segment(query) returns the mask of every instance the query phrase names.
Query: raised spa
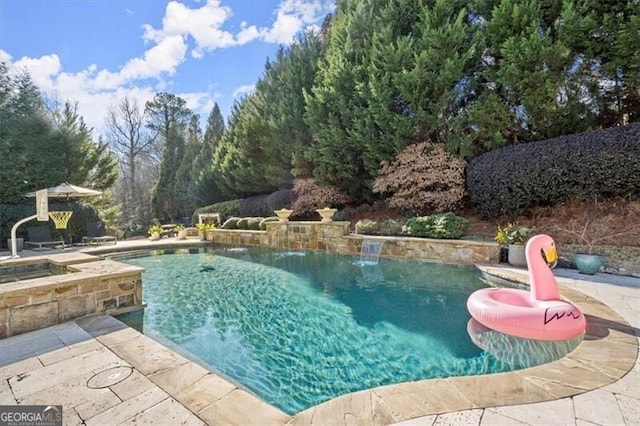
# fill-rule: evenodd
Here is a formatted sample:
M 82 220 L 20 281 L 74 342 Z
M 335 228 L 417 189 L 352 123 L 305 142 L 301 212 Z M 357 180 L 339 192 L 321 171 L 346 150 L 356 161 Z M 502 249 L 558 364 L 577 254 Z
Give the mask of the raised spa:
M 45 260 L 35 263 L 31 263 L 8 266 L 0 266 L 0 284 L 4 283 L 21 281 L 24 280 L 68 273 L 65 267 L 56 265 Z

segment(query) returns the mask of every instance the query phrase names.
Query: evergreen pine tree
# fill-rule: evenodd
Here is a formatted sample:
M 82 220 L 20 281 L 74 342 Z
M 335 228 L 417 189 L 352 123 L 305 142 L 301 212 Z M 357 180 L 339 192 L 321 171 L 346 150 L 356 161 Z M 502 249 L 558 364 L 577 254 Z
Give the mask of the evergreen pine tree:
M 214 152 L 225 130 L 225 123 L 217 103 L 215 103 L 208 117 L 200 152 L 197 155 L 192 177 L 195 183 L 194 194 L 197 201 L 198 205 L 207 205 L 215 202 L 224 200 L 224 193 L 217 177 L 213 169 L 213 164 Z
M 310 174 L 309 169 L 304 157 L 306 148 L 311 142 L 310 131 L 303 118 L 304 110 L 304 101 L 303 92 L 310 89 L 314 80 L 321 45 L 319 37 L 313 33 L 308 33 L 287 47 L 280 48 L 275 59 L 267 62 L 263 76 L 256 84 L 255 90 L 236 104 L 229 120 L 229 127 L 222 137 L 215 153 L 213 174 L 220 178 L 230 193 L 236 196 L 267 193 L 292 186 L 293 176 L 292 167 L 298 175 Z
M 158 133 L 160 140 L 163 144 L 162 158 L 158 180 L 152 192 L 152 207 L 154 212 L 158 217 L 172 219 L 190 214 L 190 212 L 180 211 L 181 207 L 174 197 L 176 190 L 176 173 L 181 163 L 185 147 L 185 133 L 188 121 L 191 116 L 191 112 L 186 106 L 185 100 L 173 94 L 162 92 L 155 95 L 153 99 L 145 103 L 145 113 L 148 118 L 147 127 Z

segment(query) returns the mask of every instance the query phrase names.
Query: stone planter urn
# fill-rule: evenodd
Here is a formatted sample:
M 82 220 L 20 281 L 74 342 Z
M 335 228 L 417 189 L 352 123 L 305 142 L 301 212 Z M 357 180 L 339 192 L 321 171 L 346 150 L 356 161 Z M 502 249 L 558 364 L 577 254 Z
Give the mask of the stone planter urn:
M 508 263 L 513 266 L 520 267 L 527 267 L 526 259 L 525 254 L 525 244 L 510 244 L 508 248 Z
M 285 209 L 284 208 L 279 210 L 275 210 L 274 213 L 278 216 L 280 224 L 281 223 L 286 223 L 289 221 L 288 219 L 291 214 L 292 214 L 293 210 Z
M 156 241 L 160 240 L 161 235 L 160 234 L 160 233 L 155 232 L 151 234 L 150 235 L 149 239 L 152 241 Z
M 177 238 L 180 240 L 185 240 L 187 237 L 187 231 L 186 229 L 182 229 L 182 230 L 177 231 Z
M 205 237 L 206 241 L 214 241 L 214 230 L 212 229 L 210 229 L 205 231 Z
M 322 219 L 321 222 L 324 223 L 332 222 L 332 218 L 333 216 L 337 211 L 337 209 L 330 208 L 328 207 L 324 207 L 326 208 L 316 210 L 320 215 Z

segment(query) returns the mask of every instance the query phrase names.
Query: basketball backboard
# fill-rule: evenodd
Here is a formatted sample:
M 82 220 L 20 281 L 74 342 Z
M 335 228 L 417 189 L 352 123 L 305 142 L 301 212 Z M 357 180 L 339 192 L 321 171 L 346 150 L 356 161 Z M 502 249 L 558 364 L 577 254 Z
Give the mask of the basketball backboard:
M 47 189 L 43 189 L 35 192 L 36 197 L 37 221 L 49 221 L 48 206 L 48 193 Z

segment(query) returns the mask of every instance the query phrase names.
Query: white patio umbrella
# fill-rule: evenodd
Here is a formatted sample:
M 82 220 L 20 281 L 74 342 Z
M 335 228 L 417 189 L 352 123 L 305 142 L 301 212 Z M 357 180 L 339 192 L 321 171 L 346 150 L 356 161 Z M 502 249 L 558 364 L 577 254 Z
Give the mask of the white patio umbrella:
M 95 190 L 74 185 L 68 183 L 64 183 L 53 187 L 47 188 L 47 194 L 49 198 L 79 198 L 99 195 L 103 192 Z M 31 197 L 35 197 L 35 192 L 31 192 L 26 194 L 26 196 Z

